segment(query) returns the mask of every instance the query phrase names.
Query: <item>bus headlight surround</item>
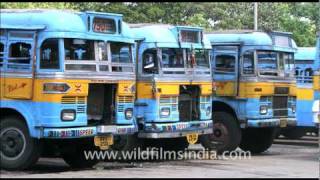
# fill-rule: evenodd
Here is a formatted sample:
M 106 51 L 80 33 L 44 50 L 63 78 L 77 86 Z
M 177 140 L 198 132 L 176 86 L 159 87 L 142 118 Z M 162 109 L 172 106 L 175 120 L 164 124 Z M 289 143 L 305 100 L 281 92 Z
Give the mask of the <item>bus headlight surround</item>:
M 261 105 L 260 108 L 260 114 L 263 115 L 267 114 L 268 112 L 268 106 L 264 105 Z
M 161 108 L 160 112 L 160 116 L 161 118 L 165 118 L 170 116 L 170 108 L 166 107 L 162 108 Z
M 129 120 L 132 119 L 133 115 L 133 109 L 132 108 L 129 108 L 125 109 L 125 119 Z
M 72 121 L 76 119 L 76 111 L 73 109 L 65 109 L 61 111 L 61 120 L 64 121 Z

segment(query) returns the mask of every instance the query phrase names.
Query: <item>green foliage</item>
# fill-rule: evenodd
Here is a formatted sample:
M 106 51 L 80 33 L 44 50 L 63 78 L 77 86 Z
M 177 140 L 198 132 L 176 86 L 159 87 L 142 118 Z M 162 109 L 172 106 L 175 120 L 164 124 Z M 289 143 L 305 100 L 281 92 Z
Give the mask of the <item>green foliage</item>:
M 174 2 L 163 2 L 137 3 L 107 2 L 103 3 L 97 2 L 82 2 L 78 3 L 66 2 L 50 2 L 32 3 L 28 2 L 24 3 L 5 3 L 0 3 L 0 9 L 47 9 L 70 9 L 80 11 L 87 11 L 85 10 L 104 12 L 119 13 L 124 15 L 124 21 L 131 23 L 162 23 L 178 25 L 190 25 L 203 27 L 207 31 L 234 29 L 253 29 L 253 3 L 222 3 L 216 2 L 212 3 L 186 2 L 182 3 Z M 268 30 L 292 32 L 295 40 L 298 46 L 315 46 L 315 38 L 317 27 L 319 32 L 320 14 L 319 16 L 320 3 L 268 3 L 264 2 L 259 4 L 258 9 L 258 26 L 260 30 Z

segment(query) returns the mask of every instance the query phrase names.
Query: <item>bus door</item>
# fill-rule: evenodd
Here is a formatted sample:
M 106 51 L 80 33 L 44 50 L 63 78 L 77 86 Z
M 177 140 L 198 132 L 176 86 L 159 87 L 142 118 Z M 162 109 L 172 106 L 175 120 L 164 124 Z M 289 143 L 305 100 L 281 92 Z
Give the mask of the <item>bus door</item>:
M 239 46 L 233 46 L 220 45 L 216 46 L 213 46 L 212 62 L 211 60 L 213 71 L 213 80 L 216 84 L 216 95 L 219 96 L 237 96 L 238 92 L 238 64 L 239 50 Z
M 34 66 L 35 57 L 34 59 L 35 51 L 35 44 L 36 40 L 34 31 L 27 31 L 11 30 L 6 32 L 6 36 L 7 38 L 5 42 L 6 50 L 5 56 L 6 58 L 6 68 L 4 74 L 5 79 L 4 82 L 4 97 L 14 99 L 32 99 L 33 90 Z

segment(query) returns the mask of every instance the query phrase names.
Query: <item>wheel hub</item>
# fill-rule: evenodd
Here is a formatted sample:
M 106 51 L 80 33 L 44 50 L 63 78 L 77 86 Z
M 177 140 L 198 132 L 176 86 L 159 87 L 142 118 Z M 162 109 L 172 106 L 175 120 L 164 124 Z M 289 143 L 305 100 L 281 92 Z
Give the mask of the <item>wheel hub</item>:
M 15 128 L 9 128 L 4 130 L 0 133 L 1 141 L 0 139 L 1 144 L 0 148 L 1 147 L 0 151 L 1 155 L 5 157 L 6 158 L 16 159 L 17 158 L 22 154 L 24 150 L 26 145 L 25 140 L 25 138 L 22 132 L 19 130 Z
M 221 123 L 217 122 L 218 123 L 214 123 L 213 128 L 213 132 L 210 137 L 210 140 L 215 143 L 224 144 L 228 141 L 228 133 L 229 135 L 227 128 L 223 125 L 225 124 Z

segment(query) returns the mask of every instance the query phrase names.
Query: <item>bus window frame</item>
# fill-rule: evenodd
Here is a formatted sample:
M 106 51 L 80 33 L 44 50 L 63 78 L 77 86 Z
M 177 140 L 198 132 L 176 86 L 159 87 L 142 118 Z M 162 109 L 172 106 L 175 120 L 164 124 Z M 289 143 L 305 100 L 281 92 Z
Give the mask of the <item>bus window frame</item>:
M 6 66 L 5 68 L 7 72 L 27 72 L 31 73 L 32 72 L 34 56 L 35 44 L 35 31 L 19 31 L 15 30 L 13 31 L 7 31 L 7 36 L 6 51 L 7 49 L 6 55 L 7 55 L 5 59 L 6 59 Z M 31 45 L 30 52 L 30 61 L 28 65 L 29 66 L 28 69 L 23 69 L 11 68 L 7 67 L 9 66 L 9 59 L 11 59 L 9 51 L 12 44 L 14 44 L 15 43 L 24 43 L 29 44 Z M 11 36 L 12 33 L 15 33 L 28 34 L 32 35 L 32 38 L 18 38 L 15 36 Z M 14 64 L 16 64 L 15 62 Z
M 63 38 L 53 37 L 49 37 L 44 39 L 43 39 L 40 41 L 39 41 L 36 54 L 37 54 L 36 63 L 37 61 L 36 66 L 37 72 L 63 72 L 64 70 L 64 43 Z M 57 69 L 50 69 L 40 68 L 40 64 L 41 58 L 40 50 L 43 43 L 44 42 L 49 39 L 58 39 L 59 58 L 59 68 Z
M 279 53 L 278 53 L 279 51 L 270 50 L 260 49 L 255 49 L 255 53 L 256 55 L 255 57 L 256 61 L 255 59 L 256 65 L 256 69 L 258 77 L 268 77 L 266 78 L 275 77 L 283 77 L 281 76 L 280 75 L 281 71 L 280 70 Z M 258 57 L 258 51 L 271 52 L 276 53 L 276 59 L 277 57 L 276 64 L 276 70 L 272 71 L 273 72 L 277 73 L 277 75 L 266 75 L 260 74 L 259 64 Z
M 3 30 L 4 34 L 4 36 L 0 36 L 0 42 L 3 43 L 4 47 L 3 52 L 3 57 L 2 55 L 3 60 L 2 62 L 2 66 L 0 66 L 0 70 L 3 71 L 6 69 L 7 65 L 7 53 L 8 55 L 7 48 L 7 31 L 5 30 Z
M 257 67 L 258 69 L 257 62 L 257 53 L 255 49 L 247 49 L 247 50 L 241 53 L 240 60 L 239 62 L 241 63 L 240 70 L 240 75 L 242 76 L 249 77 L 253 76 L 257 76 L 258 71 Z M 249 74 L 245 74 L 243 71 L 244 67 L 243 68 L 244 62 L 244 53 L 249 52 L 251 52 L 249 51 L 253 52 L 253 64 L 254 62 L 253 69 L 253 73 Z
M 51 38 L 47 38 L 42 41 L 41 42 L 37 49 L 37 69 L 38 71 L 55 72 L 61 72 L 62 70 L 62 64 L 61 53 L 62 53 L 61 49 L 64 50 L 61 47 L 62 42 L 63 44 L 63 40 L 62 38 L 58 38 L 50 37 Z M 59 68 L 53 68 L 55 69 L 49 68 L 42 68 L 40 67 L 41 61 L 41 49 L 43 44 L 46 40 L 50 40 L 51 39 L 57 39 L 58 41 L 58 63 Z

